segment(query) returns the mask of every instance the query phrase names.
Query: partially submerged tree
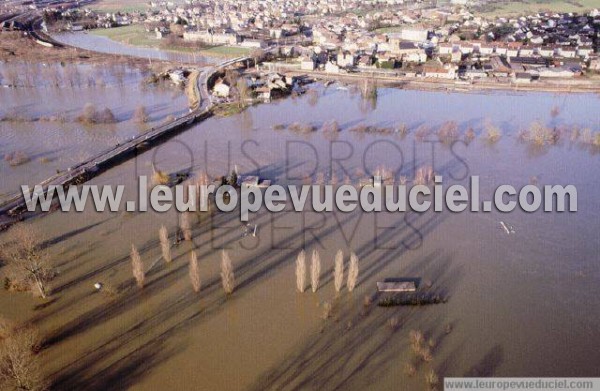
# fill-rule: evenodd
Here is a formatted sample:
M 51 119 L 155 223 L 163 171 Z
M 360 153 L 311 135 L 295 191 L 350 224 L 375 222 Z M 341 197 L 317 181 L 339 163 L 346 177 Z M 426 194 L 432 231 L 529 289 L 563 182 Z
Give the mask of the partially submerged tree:
M 180 228 L 184 238 L 184 240 L 189 241 L 193 240 L 192 239 L 192 231 L 191 212 L 181 212 L 180 215 Z
M 14 167 L 17 166 L 24 164 L 30 161 L 30 159 L 28 155 L 23 151 L 14 151 L 16 152 L 11 152 L 4 155 L 4 159 L 9 165 Z
M 327 121 L 323 124 L 322 129 L 323 132 L 327 132 L 336 133 L 340 131 L 341 130 L 339 125 L 337 121 L 335 120 L 330 120 L 332 121 Z
M 304 250 L 301 250 L 297 257 L 296 262 L 296 282 L 298 291 L 302 293 L 305 289 L 306 283 L 306 255 Z
M 237 186 L 238 178 L 237 170 L 234 167 L 230 173 L 226 180 L 226 184 L 227 184 L 234 187 Z
M 3 319 L 0 319 L 0 389 L 4 389 L 30 391 L 43 391 L 47 389 L 47 385 L 43 377 L 36 353 L 39 347 L 40 341 L 37 331 L 31 327 L 19 327 Z
M 162 256 L 166 263 L 170 263 L 172 260 L 171 254 L 171 250 L 167 228 L 163 225 L 159 230 L 159 237 Z
M 224 249 L 222 253 L 221 268 L 221 276 L 223 288 L 226 294 L 230 294 L 233 293 L 235 286 L 235 281 L 232 261 L 231 260 L 227 252 Z
M 242 108 L 246 106 L 247 105 L 247 101 L 252 97 L 251 95 L 252 93 L 245 79 L 241 78 L 237 80 L 236 87 L 238 92 L 239 100 L 239 107 Z
M 104 108 L 103 110 L 99 111 L 97 116 L 96 119 L 96 123 L 103 124 L 108 124 L 117 123 L 116 118 L 113 112 L 108 108 Z
M 145 274 L 142 260 L 140 255 L 137 249 L 133 243 L 131 247 L 131 252 L 132 272 L 135 279 L 136 283 L 139 288 L 143 288 L 145 284 Z
M 82 123 L 87 125 L 96 124 L 108 124 L 117 123 L 116 118 L 113 112 L 108 108 L 98 111 L 94 105 L 88 102 L 84 107 L 81 115 L 77 117 L 77 120 Z
M 92 104 L 91 103 L 87 103 L 84 107 L 82 113 L 77 119 L 78 121 L 83 123 L 86 124 L 91 124 L 95 123 L 95 120 L 97 113 L 96 107 Z
M 199 270 L 198 257 L 196 252 L 192 251 L 190 254 L 189 269 L 189 273 L 190 281 L 194 290 L 197 294 L 201 289 L 201 280 Z
M 336 292 L 340 292 L 343 284 L 344 270 L 343 258 L 343 254 L 342 250 L 338 250 L 335 257 L 334 272 L 334 283 Z
M 502 134 L 501 129 L 496 126 L 489 120 L 485 120 L 484 126 L 486 134 L 487 141 L 490 143 L 495 143 L 501 138 Z
M 318 290 L 319 286 L 321 270 L 321 263 L 320 256 L 317 250 L 315 248 L 312 253 L 311 266 L 311 283 L 312 291 L 315 292 Z
M 145 106 L 141 105 L 137 106 L 133 114 L 133 119 L 135 123 L 142 124 L 148 122 L 149 118 Z
M 156 169 L 153 164 L 153 173 L 151 178 L 151 182 L 153 186 L 156 186 L 161 185 L 165 186 L 169 184 L 171 180 L 170 175 L 165 172 L 161 170 Z
M 42 298 L 47 298 L 47 284 L 51 281 L 55 274 L 52 268 L 50 267 L 48 254 L 40 246 L 41 242 L 39 233 L 30 225 L 22 224 L 18 224 L 10 230 L 6 241 L 1 250 L 2 258 L 7 265 L 7 276 L 10 288 L 21 290 L 26 290 L 31 289 L 38 292 Z
M 359 270 L 358 257 L 353 251 L 350 256 L 350 262 L 348 274 L 347 285 L 349 291 L 353 291 L 356 285 L 357 285 Z

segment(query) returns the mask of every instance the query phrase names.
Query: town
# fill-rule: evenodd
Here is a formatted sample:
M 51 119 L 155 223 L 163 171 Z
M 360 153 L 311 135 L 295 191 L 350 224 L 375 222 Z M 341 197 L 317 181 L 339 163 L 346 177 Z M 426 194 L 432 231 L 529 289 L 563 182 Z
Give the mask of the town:
M 431 391 L 458 388 L 472 380 L 523 379 L 539 384 L 565 378 L 574 389 L 600 389 L 600 301 L 599 182 L 593 168 L 600 154 L 600 0 L 0 0 L 0 391 L 208 390 Z
M 187 1 L 181 4 L 170 2 L 151 2 L 138 11 L 110 13 L 93 12 L 90 8 L 45 9 L 45 21 L 52 21 L 54 28 L 73 30 L 119 28 L 123 26 L 140 25 L 157 40 L 165 41 L 165 47 L 199 47 L 222 46 L 252 52 L 267 51 L 284 61 L 279 68 L 329 74 L 367 73 L 378 77 L 436 79 L 474 82 L 487 79 L 499 84 L 529 83 L 537 81 L 568 80 L 582 80 L 600 70 L 600 61 L 597 53 L 600 30 L 600 12 L 596 10 L 580 15 L 569 13 L 542 13 L 512 18 L 479 16 L 460 1 L 438 6 L 422 2 L 409 3 L 390 1 L 380 7 L 378 2 L 338 1 L 212 1 Z M 3 28 L 15 28 L 4 22 Z

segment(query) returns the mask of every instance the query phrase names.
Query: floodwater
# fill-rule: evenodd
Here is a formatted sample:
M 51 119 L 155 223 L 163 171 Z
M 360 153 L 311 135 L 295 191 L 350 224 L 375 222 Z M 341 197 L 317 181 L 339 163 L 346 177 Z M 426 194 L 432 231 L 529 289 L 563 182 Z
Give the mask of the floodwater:
M 209 56 L 204 56 L 193 53 L 183 53 L 152 48 L 138 47 L 115 41 L 107 37 L 99 36 L 82 32 L 75 33 L 57 33 L 52 35 L 53 38 L 64 44 L 98 52 L 119 55 L 124 55 L 145 58 L 151 60 L 157 60 L 170 61 L 191 64 L 209 64 L 217 62 L 217 59 Z
M 163 122 L 168 115 L 178 116 L 187 112 L 187 99 L 181 88 L 165 85 L 154 86 L 144 83 L 147 73 L 142 70 L 122 65 L 74 65 L 14 63 L 0 65 L 4 80 L 0 82 L 0 136 L 0 155 L 5 156 L 11 153 L 22 152 L 29 158 L 28 163 L 12 167 L 5 158 L 0 163 L 2 174 L 1 194 L 15 193 L 24 180 L 28 185 L 33 185 L 55 173 L 58 169 L 63 170 L 107 148 Z M 78 122 L 77 117 L 81 115 L 87 103 L 92 104 L 97 110 L 110 109 L 115 117 L 117 123 L 86 125 Z M 144 123 L 137 123 L 133 118 L 133 113 L 139 105 L 145 107 L 148 120 Z M 17 88 L 8 88 L 9 84 Z
M 574 184 L 578 191 L 578 213 L 448 213 L 295 213 L 288 211 L 273 215 L 263 211 L 251 216 L 249 224 L 259 226 L 254 238 L 235 213 L 208 213 L 192 216 L 194 241 L 176 245 L 172 264 L 162 262 L 156 233 L 163 223 L 174 236 L 179 218 L 173 213 L 54 213 L 32 223 L 45 233 L 59 275 L 53 283 L 53 298 L 46 306 L 24 294 L 0 292 L 0 302 L 8 317 L 33 319 L 47 339 L 41 355 L 45 368 L 58 389 L 85 389 L 320 390 L 425 390 L 425 375 L 432 369 L 440 376 L 600 376 L 600 300 L 600 244 L 597 233 L 600 228 L 598 153 L 578 139 L 571 141 L 566 129 L 599 129 L 598 97 L 591 95 L 556 95 L 544 93 L 455 94 L 381 89 L 376 102 L 365 102 L 358 93 L 333 85 L 302 96 L 253 107 L 234 117 L 208 119 L 166 143 L 93 179 L 94 184 L 126 184 L 125 198 L 135 200 L 137 175 L 150 175 L 153 165 L 170 173 L 187 169 L 222 176 L 236 165 L 241 173 L 255 173 L 280 184 L 303 183 L 305 176 L 315 180 L 321 171 L 328 181 L 330 167 L 340 183 L 347 174 L 353 184 L 380 165 L 397 171 L 397 176 L 414 177 L 415 168 L 431 165 L 449 183 L 468 184 L 468 175 L 480 175 L 482 200 L 488 199 L 499 184 Z M 447 303 L 427 306 L 382 308 L 376 306 L 375 282 L 392 277 L 420 278 L 419 289 L 448 297 Z M 294 259 L 300 248 L 319 250 L 322 261 L 321 283 L 317 293 L 296 291 Z M 342 248 L 347 266 L 350 250 L 360 257 L 359 281 L 355 291 L 335 293 L 332 276 L 334 254 Z M 415 130 L 424 125 L 435 129 L 450 119 L 463 131 L 472 126 L 478 137 L 469 144 L 444 145 L 433 133 L 419 141 Z M 564 130 L 558 144 L 539 148 L 518 140 L 518 132 L 535 121 Z M 220 287 L 219 262 L 223 246 L 227 248 L 234 265 L 237 288 L 228 298 Z M 307 134 L 272 129 L 278 124 L 309 123 L 318 128 L 334 118 L 343 130 L 333 135 L 318 130 Z M 132 282 L 129 253 L 132 242 L 140 249 L 148 277 L 143 291 Z M 190 287 L 187 264 L 192 247 L 199 255 L 203 289 L 197 295 Z M 424 362 L 411 351 L 410 330 L 423 331 L 433 359 Z M 405 123 L 411 132 L 404 138 L 397 134 L 365 134 L 349 130 L 361 124 L 392 128 Z M 496 143 L 488 143 L 481 134 L 490 123 L 502 129 L 503 137 Z M 114 286 L 120 293 L 114 298 L 93 291 L 95 281 Z M 506 234 L 499 221 L 513 227 L 514 233 Z M 330 316 L 324 319 L 325 303 L 332 305 Z

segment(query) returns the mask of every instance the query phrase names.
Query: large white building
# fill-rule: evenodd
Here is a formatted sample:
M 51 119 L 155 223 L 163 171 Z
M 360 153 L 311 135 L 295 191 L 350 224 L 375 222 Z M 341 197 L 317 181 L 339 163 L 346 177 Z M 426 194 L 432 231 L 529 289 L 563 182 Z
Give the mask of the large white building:
M 188 31 L 184 32 L 183 36 L 184 40 L 198 42 L 202 42 L 207 44 L 218 45 L 232 45 L 237 44 L 240 40 L 239 36 L 234 33 L 211 33 L 206 30 L 201 31 Z

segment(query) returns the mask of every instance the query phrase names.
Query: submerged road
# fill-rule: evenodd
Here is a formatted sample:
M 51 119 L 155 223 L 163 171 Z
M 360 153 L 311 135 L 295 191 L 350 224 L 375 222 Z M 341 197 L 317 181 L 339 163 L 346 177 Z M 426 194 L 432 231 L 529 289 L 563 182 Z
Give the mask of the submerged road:
M 65 187 L 81 184 L 109 169 L 137 155 L 138 151 L 143 151 L 164 140 L 186 129 L 195 122 L 203 120 L 212 115 L 213 105 L 209 91 L 208 83 L 212 76 L 216 73 L 231 65 L 249 60 L 249 57 L 238 57 L 201 70 L 194 88 L 198 97 L 199 106 L 188 114 L 178 118 L 173 121 L 154 128 L 147 132 L 126 141 L 106 150 L 39 183 L 46 193 L 50 186 L 61 186 Z M 21 220 L 34 215 L 36 212 L 28 212 L 26 203 L 23 195 L 19 193 L 0 205 L 0 230 L 6 229 L 11 225 Z

